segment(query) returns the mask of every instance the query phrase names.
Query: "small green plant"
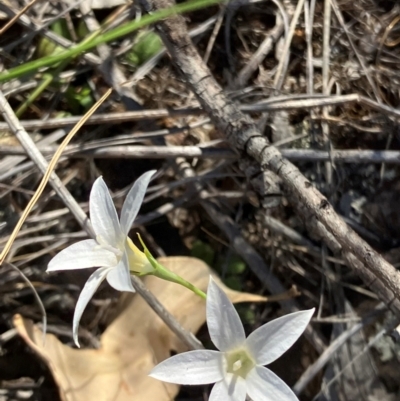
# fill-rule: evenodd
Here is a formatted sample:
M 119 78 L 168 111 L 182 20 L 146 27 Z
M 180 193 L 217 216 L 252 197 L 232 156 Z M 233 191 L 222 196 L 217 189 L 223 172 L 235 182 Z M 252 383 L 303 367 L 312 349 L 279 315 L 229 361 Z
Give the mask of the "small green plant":
M 138 33 L 134 43 L 130 51 L 125 54 L 125 60 L 130 66 L 134 67 L 138 67 L 144 63 L 156 54 L 161 50 L 163 46 L 162 41 L 159 35 L 152 31 L 146 31 L 146 30 Z

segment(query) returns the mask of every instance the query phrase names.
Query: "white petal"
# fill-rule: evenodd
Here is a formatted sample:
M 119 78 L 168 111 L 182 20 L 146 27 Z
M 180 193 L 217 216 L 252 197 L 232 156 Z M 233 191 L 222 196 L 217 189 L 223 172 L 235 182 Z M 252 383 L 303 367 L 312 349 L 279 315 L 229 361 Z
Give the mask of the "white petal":
M 94 182 L 90 196 L 90 218 L 96 235 L 101 237 L 108 244 L 118 248 L 123 238 L 121 231 L 117 214 L 115 207 L 108 189 L 108 188 L 101 176 Z
M 109 267 L 117 265 L 117 259 L 114 253 L 100 247 L 95 240 L 90 239 L 88 240 L 84 240 L 74 244 L 66 248 L 57 254 L 49 263 L 47 271 L 66 270 L 70 270 L 102 266 Z
M 118 265 L 111 269 L 110 270 L 107 275 L 107 281 L 112 287 L 118 291 L 123 291 L 136 292 L 132 285 L 131 280 L 128 262 L 126 252 L 124 254 L 121 260 Z
M 84 310 L 95 292 L 105 278 L 110 268 L 111 267 L 103 267 L 98 269 L 90 276 L 83 289 L 78 299 L 75 309 L 73 320 L 73 338 L 75 343 L 79 348 L 78 333 L 78 329 L 80 320 Z
M 210 278 L 207 295 L 207 324 L 211 339 L 215 346 L 221 351 L 227 351 L 243 345 L 245 341 L 245 334 L 244 329 L 237 312 L 225 293 L 221 290 L 211 277 Z
M 298 401 L 297 397 L 287 385 L 280 378 L 267 368 L 261 366 L 257 366 L 247 375 L 246 380 L 247 392 L 253 401 Z
M 260 327 L 250 334 L 246 341 L 247 348 L 253 356 L 258 365 L 265 365 L 270 363 L 278 358 L 291 347 L 294 343 L 305 330 L 314 312 L 314 308 L 310 310 L 300 311 L 286 315 L 267 323 Z
M 124 235 L 128 235 L 131 227 L 138 213 L 143 201 L 147 188 L 152 177 L 156 172 L 156 170 L 151 170 L 141 175 L 136 181 L 132 187 L 127 195 L 121 211 L 121 229 Z
M 194 351 L 186 352 L 167 359 L 159 364 L 150 372 L 149 376 L 166 382 L 186 385 L 189 384 L 206 384 L 213 383 L 222 379 L 223 375 L 222 368 L 222 362 L 223 354 L 217 351 L 205 350 L 196 350 Z
M 209 401 L 245 401 L 246 397 L 246 383 L 244 379 L 238 376 L 235 376 L 229 373 L 225 379 L 216 383 L 213 388 L 211 392 L 209 397 Z M 252 401 L 258 401 L 256 398 Z M 280 401 L 279 399 L 275 401 Z

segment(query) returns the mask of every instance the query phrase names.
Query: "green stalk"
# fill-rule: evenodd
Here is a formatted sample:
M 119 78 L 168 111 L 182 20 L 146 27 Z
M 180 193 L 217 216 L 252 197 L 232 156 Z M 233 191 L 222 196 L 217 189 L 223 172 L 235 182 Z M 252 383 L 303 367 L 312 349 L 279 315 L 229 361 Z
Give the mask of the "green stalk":
M 55 55 L 48 56 L 32 61 L 11 69 L 0 74 L 0 83 L 8 81 L 14 78 L 17 78 L 27 74 L 35 72 L 41 68 L 48 67 L 68 58 L 73 58 L 95 47 L 100 44 L 109 42 L 120 38 L 134 31 L 168 17 L 172 15 L 197 10 L 219 3 L 224 0 L 191 0 L 175 6 L 160 10 L 152 14 L 143 16 L 139 21 L 132 21 L 122 26 L 117 27 L 110 31 L 102 34 L 94 33 L 96 37 L 91 40 L 85 39 L 80 43 L 73 47 Z
M 183 286 L 202 298 L 205 299 L 207 298 L 206 294 L 202 291 L 181 277 L 162 266 L 151 254 L 144 243 L 139 233 L 138 236 L 139 240 L 144 248 L 144 253 L 154 269 L 153 271 L 147 274 L 153 275 L 157 277 Z
M 207 297 L 205 293 L 181 277 L 165 268 L 160 264 L 157 262 L 157 267 L 154 272 L 150 273 L 151 274 L 159 278 L 163 279 L 167 281 L 173 282 L 187 288 L 188 289 L 205 300 Z
M 51 83 L 53 80 L 53 75 L 46 73 L 43 77 L 42 81 L 29 96 L 24 103 L 20 106 L 19 107 L 15 113 L 18 118 L 20 118 L 27 109 L 42 93 Z

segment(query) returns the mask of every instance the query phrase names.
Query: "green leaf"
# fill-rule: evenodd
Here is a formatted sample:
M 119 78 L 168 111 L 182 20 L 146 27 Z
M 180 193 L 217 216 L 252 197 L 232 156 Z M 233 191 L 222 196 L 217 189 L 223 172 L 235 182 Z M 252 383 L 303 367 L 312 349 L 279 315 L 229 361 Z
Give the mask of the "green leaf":
M 248 305 L 240 304 L 242 305 L 236 305 L 236 308 L 241 320 L 245 324 L 253 325 L 256 324 L 256 316 L 255 312 L 251 309 L 251 305 L 246 304 Z
M 246 269 L 246 265 L 244 261 L 237 255 L 233 254 L 235 255 L 232 255 L 229 261 L 227 272 L 228 274 L 237 275 L 242 274 Z
M 213 249 L 209 244 L 205 243 L 200 240 L 197 240 L 193 242 L 191 252 L 191 256 L 196 257 L 202 260 L 210 266 L 212 266 L 214 261 L 215 253 Z
M 92 90 L 88 85 L 84 85 L 80 87 L 69 86 L 65 93 L 65 97 L 68 104 L 69 108 L 75 115 L 80 114 L 85 112 L 94 104 L 94 100 L 92 96 Z
M 137 36 L 134 44 L 131 49 L 126 55 L 126 60 L 130 65 L 135 67 L 139 66 L 144 63 L 149 59 L 159 52 L 162 48 L 163 44 L 161 39 L 158 34 L 152 31 L 141 31 Z
M 36 55 L 38 58 L 58 54 L 66 50 L 62 47 L 57 45 L 52 41 L 45 37 L 41 37 L 37 46 Z M 50 26 L 50 30 L 59 35 L 67 39 L 70 39 L 70 37 L 66 22 L 64 19 L 59 19 Z

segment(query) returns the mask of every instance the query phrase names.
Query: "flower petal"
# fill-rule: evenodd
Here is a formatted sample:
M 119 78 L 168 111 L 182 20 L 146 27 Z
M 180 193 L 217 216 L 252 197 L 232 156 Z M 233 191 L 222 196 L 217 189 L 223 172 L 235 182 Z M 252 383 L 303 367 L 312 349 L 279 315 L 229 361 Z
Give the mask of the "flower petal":
M 257 366 L 247 375 L 246 380 L 247 392 L 251 399 L 255 401 L 298 401 L 297 397 L 289 387 L 276 375 L 268 369 L 262 366 Z
M 227 377 L 223 380 L 216 383 L 213 388 L 211 392 L 209 397 L 209 401 L 245 401 L 246 397 L 246 381 L 239 376 L 235 376 L 231 374 L 227 374 Z M 252 401 L 258 401 L 256 398 Z
M 107 275 L 107 281 L 112 287 L 118 291 L 123 291 L 136 292 L 132 285 L 127 257 L 127 255 L 125 251 L 121 260 L 118 265 L 111 269 L 110 270 Z
M 310 310 L 300 311 L 286 315 L 267 323 L 260 327 L 250 334 L 246 341 L 247 348 L 253 356 L 257 365 L 265 365 L 270 363 L 278 358 L 291 347 L 294 343 L 305 330 L 314 312 L 314 308 Z
M 223 378 L 222 365 L 222 360 L 223 354 L 217 351 L 205 350 L 195 350 L 176 355 L 167 359 L 159 364 L 150 372 L 149 376 L 166 382 L 186 385 L 189 384 L 206 384 L 213 383 L 222 379 Z
M 47 271 L 68 270 L 78 269 L 102 266 L 109 267 L 117 265 L 117 259 L 114 253 L 100 247 L 96 241 L 90 239 L 78 242 L 66 248 L 60 252 L 49 262 Z
M 101 176 L 94 182 L 90 196 L 90 218 L 96 235 L 100 237 L 108 244 L 114 247 L 118 248 L 123 238 L 116 210 L 108 188 Z
M 107 274 L 111 267 L 103 267 L 98 269 L 90 276 L 83 289 L 78 299 L 75 309 L 73 320 L 73 338 L 76 345 L 80 347 L 78 339 L 78 329 L 80 320 L 84 310 L 95 292 L 105 278 Z
M 243 345 L 245 341 L 245 334 L 244 329 L 237 312 L 227 296 L 218 286 L 210 276 L 210 279 L 207 295 L 207 324 L 211 339 L 215 346 L 221 351 L 228 351 Z
M 129 232 L 142 204 L 147 188 L 152 177 L 156 172 L 156 170 L 152 170 L 143 174 L 137 179 L 127 195 L 121 211 L 121 220 L 120 218 L 122 232 L 126 236 Z

